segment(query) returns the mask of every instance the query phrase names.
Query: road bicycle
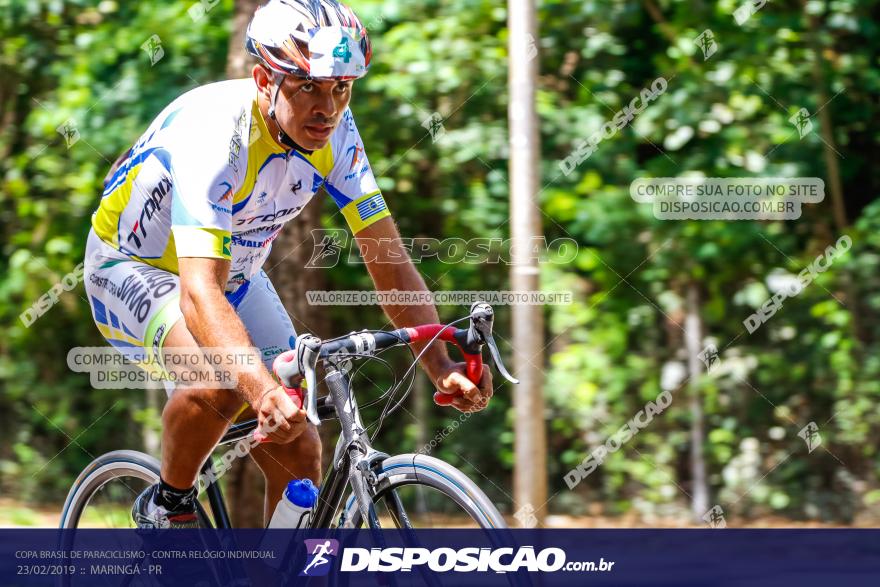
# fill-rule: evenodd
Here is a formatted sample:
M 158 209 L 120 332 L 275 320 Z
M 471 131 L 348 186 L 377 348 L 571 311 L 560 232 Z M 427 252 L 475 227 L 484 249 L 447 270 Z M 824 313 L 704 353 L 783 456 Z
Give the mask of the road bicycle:
M 438 339 L 458 346 L 465 360 L 467 377 L 477 383 L 482 377 L 482 346 L 488 346 L 492 360 L 499 373 L 510 382 L 517 383 L 504 366 L 492 334 L 494 313 L 489 304 L 476 302 L 467 316 L 448 324 L 431 324 L 393 330 L 366 330 L 323 341 L 307 333 L 297 338 L 295 348 L 279 356 L 274 362 L 274 372 L 288 393 L 303 393 L 308 420 L 317 425 L 334 418 L 342 426 L 331 465 L 322 482 L 316 505 L 308 522 L 308 528 L 400 528 L 469 527 L 491 529 L 507 528 L 504 519 L 490 499 L 465 474 L 440 459 L 417 453 L 390 456 L 373 448 L 372 441 L 387 416 L 402 405 L 409 392 L 409 388 L 394 402 L 406 376 L 366 407 L 387 400 L 372 437 L 363 423 L 349 374 L 354 361 L 377 358 L 381 351 L 422 341 L 428 343 L 406 372 L 412 375 L 420 357 Z M 99 456 L 81 472 L 68 493 L 61 517 L 61 528 L 102 527 L 133 527 L 129 509 L 135 498 L 145 488 L 159 481 L 160 463 L 155 457 L 138 451 L 118 450 Z M 233 528 L 219 483 L 213 481 L 203 490 L 209 505 L 196 504 L 202 527 Z M 252 438 L 258 421 L 250 420 L 232 425 L 217 446 L 228 445 Z M 318 399 L 317 368 L 321 364 L 328 394 Z M 202 467 L 202 478 L 209 478 L 214 462 L 210 456 Z M 467 329 L 453 327 L 467 319 Z M 449 396 L 435 395 L 436 399 L 450 401 Z M 305 380 L 306 390 L 299 386 Z

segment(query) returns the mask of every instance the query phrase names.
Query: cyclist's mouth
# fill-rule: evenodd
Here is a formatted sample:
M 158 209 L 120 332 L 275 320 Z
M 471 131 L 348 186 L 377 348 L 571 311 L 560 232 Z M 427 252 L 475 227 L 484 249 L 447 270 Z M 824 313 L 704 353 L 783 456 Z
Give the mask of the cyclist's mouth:
M 334 129 L 333 125 L 306 125 L 304 128 L 311 138 L 318 140 L 325 140 L 330 137 Z

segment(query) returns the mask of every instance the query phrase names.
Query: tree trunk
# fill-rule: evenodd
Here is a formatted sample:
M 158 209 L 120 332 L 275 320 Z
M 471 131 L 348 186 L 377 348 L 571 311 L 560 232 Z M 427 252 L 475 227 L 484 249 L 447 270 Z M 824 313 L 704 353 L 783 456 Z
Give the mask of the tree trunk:
M 828 106 L 829 100 L 826 88 L 827 83 L 821 66 L 822 58 L 822 49 L 819 39 L 819 27 L 818 18 L 814 15 L 808 15 L 807 19 L 810 32 L 809 43 L 813 53 L 813 58 L 811 71 L 819 102 L 817 107 L 821 108 L 818 113 L 820 124 L 820 132 L 823 139 L 823 154 L 828 175 L 833 217 L 836 227 L 839 232 L 844 230 L 848 224 L 839 165 L 837 160 L 836 143 L 833 133 L 833 127 Z M 802 6 L 806 12 L 806 0 L 802 0 Z
M 508 2 L 509 26 L 509 71 L 510 179 L 511 237 L 514 244 L 511 278 L 512 289 L 518 291 L 538 290 L 539 286 L 539 270 L 536 259 L 532 257 L 528 243 L 542 233 L 537 200 L 540 154 L 535 96 L 537 75 L 537 21 L 534 0 Z M 543 394 L 543 307 L 534 305 L 512 306 L 514 365 L 521 389 L 514 395 L 515 420 L 514 515 L 520 526 L 531 527 L 542 523 L 546 513 L 547 492 L 546 441 Z
M 253 62 L 251 57 L 244 48 L 244 40 L 246 29 L 257 7 L 264 3 L 263 0 L 235 0 L 235 5 L 228 53 L 226 73 L 228 78 L 234 78 L 249 77 Z
M 331 336 L 329 316 L 323 306 L 309 305 L 306 298 L 306 292 L 310 290 L 325 290 L 327 286 L 326 276 L 322 268 L 305 268 L 314 250 L 314 241 L 311 235 L 311 231 L 321 226 L 320 217 L 322 196 L 318 194 L 301 212 L 299 216 L 288 222 L 273 243 L 273 248 L 265 268 L 280 298 L 293 322 L 297 335 L 308 333 L 323 338 Z M 338 434 L 335 427 L 324 423 L 318 429 L 324 449 L 322 457 L 323 470 L 327 470 L 332 458 Z
M 702 349 L 703 326 L 700 311 L 699 285 L 692 281 L 687 284 L 685 327 L 685 345 L 688 359 L 688 388 L 690 392 L 691 432 L 691 451 L 690 465 L 692 481 L 691 507 L 695 520 L 699 522 L 709 509 L 709 495 L 704 454 L 704 418 L 702 400 L 699 390 L 699 380 L 702 372 L 700 356 Z
M 823 56 L 820 41 L 820 25 L 817 15 L 806 15 L 810 32 L 809 42 L 813 55 L 811 71 L 819 102 L 818 114 L 823 145 L 823 156 L 825 163 L 832 206 L 832 212 L 837 235 L 843 235 L 849 226 L 845 203 L 837 148 L 833 130 L 830 103 L 833 98 L 828 97 L 828 83 L 822 67 Z M 849 306 L 853 334 L 857 341 L 864 343 L 869 339 L 862 326 L 862 318 L 858 306 L 860 298 L 858 285 L 849 271 L 842 271 L 841 275 L 842 285 L 847 298 L 846 302 Z M 806 12 L 806 0 L 802 4 Z
M 230 513 L 234 527 L 263 527 L 264 483 L 262 475 L 258 467 L 251 458 L 237 459 L 228 476 L 227 490 Z M 249 75 L 249 59 L 244 47 L 244 34 L 249 20 L 261 2 L 257 0 L 236 0 L 227 64 L 227 77 L 232 78 L 240 78 Z

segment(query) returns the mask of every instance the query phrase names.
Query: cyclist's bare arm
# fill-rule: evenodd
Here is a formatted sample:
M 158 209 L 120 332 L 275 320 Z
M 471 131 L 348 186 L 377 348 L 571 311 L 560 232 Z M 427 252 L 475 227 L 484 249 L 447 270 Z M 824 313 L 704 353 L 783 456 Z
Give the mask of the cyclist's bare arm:
M 359 245 L 372 253 L 365 256 L 365 263 L 377 291 L 389 291 L 393 289 L 405 291 L 430 292 L 402 245 L 399 233 L 392 218 L 387 217 L 368 226 L 355 235 Z M 485 369 L 479 388 L 467 379 L 463 363 L 457 363 L 451 360 L 443 344 L 435 344 L 422 356 L 422 366 L 440 391 L 454 395 L 463 394 L 453 400 L 452 405 L 459 410 L 468 412 L 483 409 L 492 395 L 492 382 L 490 370 Z M 397 328 L 440 322 L 436 308 L 433 304 L 421 305 L 405 305 L 383 304 L 383 310 Z M 414 348 L 420 353 L 425 343 L 415 343 Z M 383 243 L 379 248 L 376 243 Z
M 179 269 L 181 289 L 180 307 L 187 327 L 200 347 L 232 348 L 241 353 L 245 348 L 252 349 L 253 345 L 243 324 L 224 294 L 224 286 L 228 277 L 230 261 L 222 259 L 189 257 L 179 259 Z M 274 430 L 267 436 L 274 441 L 284 443 L 294 440 L 305 428 L 305 412 L 297 408 L 265 367 L 256 350 L 250 350 L 253 356 L 237 362 L 238 389 L 244 399 L 254 407 L 260 422 L 260 431 Z

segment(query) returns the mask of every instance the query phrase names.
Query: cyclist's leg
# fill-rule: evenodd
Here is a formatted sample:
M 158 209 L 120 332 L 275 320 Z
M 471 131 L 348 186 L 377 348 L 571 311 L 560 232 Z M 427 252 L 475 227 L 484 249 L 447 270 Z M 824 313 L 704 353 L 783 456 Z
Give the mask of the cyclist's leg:
M 321 443 L 316 427 L 309 423 L 306 431 L 290 444 L 264 443 L 253 448 L 250 454 L 262 471 L 266 480 L 264 511 L 267 523 L 287 483 L 293 479 L 309 478 L 316 484 L 320 483 L 321 467 Z M 291 320 L 266 274 L 262 270 L 250 281 L 248 291 L 237 306 L 237 311 L 254 343 L 260 349 L 266 366 L 271 370 L 272 362 L 277 355 L 293 347 L 296 336 Z M 254 416 L 249 410 L 243 417 Z
M 284 445 L 273 443 L 264 443 L 252 449 L 250 455 L 259 466 L 265 477 L 266 487 L 264 506 L 264 518 L 267 525 L 288 482 L 294 479 L 311 479 L 316 486 L 320 484 L 321 476 L 321 441 L 316 427 L 309 423 L 306 431 L 291 443 Z
M 173 487 L 188 488 L 193 486 L 200 469 L 240 410 L 243 402 L 234 389 L 188 386 L 175 389 L 169 395 L 169 399 L 162 413 L 162 479 Z M 170 348 L 179 354 L 185 354 L 189 348 L 195 353 L 200 348 L 187 328 L 184 320 L 180 319 L 175 323 L 165 340 L 163 347 L 167 353 Z
M 190 348 L 194 357 L 198 346 L 186 327 L 179 309 L 179 277 L 133 260 L 101 242 L 95 234 L 90 232 L 85 267 L 85 286 L 97 326 L 108 342 L 121 352 L 131 354 L 149 352 L 156 358 L 167 348 L 179 349 L 185 353 Z M 241 406 L 241 402 L 232 389 L 219 389 L 211 385 L 196 388 L 190 385 L 173 392 L 163 412 L 162 455 L 162 479 L 173 488 L 186 489 L 193 486 L 201 466 Z

